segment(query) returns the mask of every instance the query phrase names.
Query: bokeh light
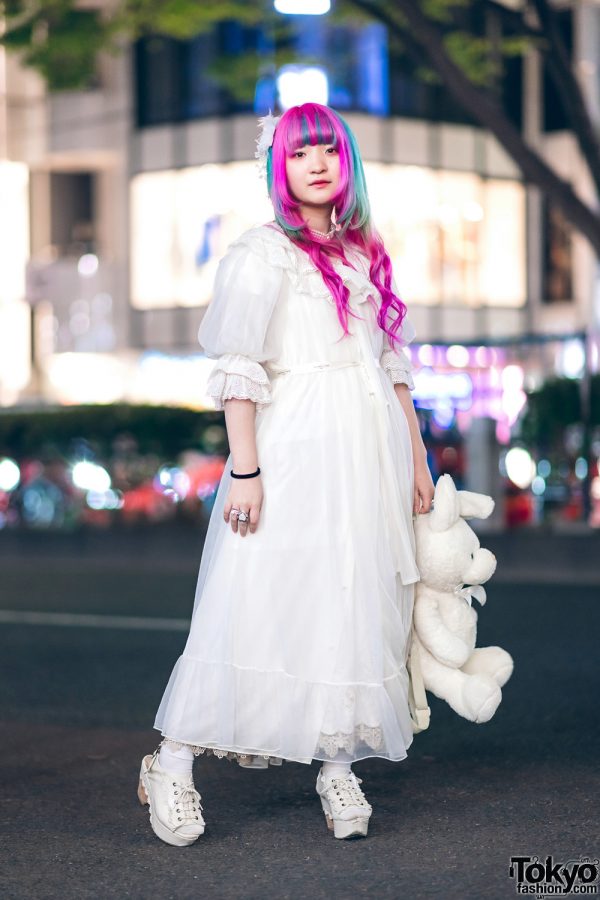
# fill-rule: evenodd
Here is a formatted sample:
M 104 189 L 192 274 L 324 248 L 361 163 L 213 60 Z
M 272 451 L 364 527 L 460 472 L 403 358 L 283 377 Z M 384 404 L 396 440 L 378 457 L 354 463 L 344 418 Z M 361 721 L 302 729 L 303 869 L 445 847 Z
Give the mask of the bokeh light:
M 111 478 L 107 470 L 103 467 L 92 462 L 83 460 L 78 462 L 73 466 L 72 473 L 72 479 L 75 486 L 83 490 L 89 491 L 102 492 L 107 491 L 111 485 Z
M 525 488 L 529 486 L 536 475 L 536 469 L 535 464 L 530 454 L 526 449 L 518 447 L 513 447 L 506 453 L 505 464 L 507 475 L 514 484 L 521 488 Z
M 316 102 L 324 105 L 328 104 L 329 86 L 326 71 L 318 67 L 307 67 L 295 65 L 289 65 L 280 68 L 277 78 L 277 86 L 281 107 L 286 110 L 293 106 L 308 102 Z
M 329 12 L 331 5 L 330 0 L 274 0 L 274 7 L 277 12 L 284 14 L 297 15 L 322 15 Z
M 3 458 L 0 462 L 0 490 L 7 492 L 9 492 L 15 489 L 19 483 L 20 479 L 20 471 L 19 467 L 15 461 L 9 458 Z
M 94 254 L 89 253 L 81 256 L 78 261 L 77 267 L 79 275 L 85 278 L 94 276 L 98 272 L 99 262 L 98 257 Z

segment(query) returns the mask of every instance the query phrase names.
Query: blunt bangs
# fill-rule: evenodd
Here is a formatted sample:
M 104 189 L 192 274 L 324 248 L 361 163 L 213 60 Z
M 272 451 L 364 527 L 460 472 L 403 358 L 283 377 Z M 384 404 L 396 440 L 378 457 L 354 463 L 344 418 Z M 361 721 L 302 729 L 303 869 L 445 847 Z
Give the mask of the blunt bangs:
M 311 104 L 304 104 L 303 106 L 293 108 L 290 112 L 283 140 L 285 152 L 288 156 L 305 145 L 311 145 L 322 144 L 338 146 L 338 138 L 333 122 L 330 117 L 321 113 Z

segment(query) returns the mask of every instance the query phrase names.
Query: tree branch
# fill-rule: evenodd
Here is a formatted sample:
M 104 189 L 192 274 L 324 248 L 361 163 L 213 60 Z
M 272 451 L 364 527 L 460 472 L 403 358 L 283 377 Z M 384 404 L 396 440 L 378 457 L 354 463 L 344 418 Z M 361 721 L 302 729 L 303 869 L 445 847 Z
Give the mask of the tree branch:
M 532 0 L 541 27 L 537 28 L 527 22 L 523 14 L 507 7 L 496 0 L 484 0 L 486 7 L 498 14 L 502 21 L 515 32 L 529 38 L 543 56 L 550 75 L 560 97 L 571 127 L 592 176 L 598 196 L 600 197 L 600 144 L 583 95 L 580 84 L 576 77 L 560 32 L 555 11 L 546 0 Z
M 589 167 L 595 186 L 598 197 L 600 198 L 600 145 L 582 93 L 581 87 L 576 77 L 559 29 L 555 11 L 546 0 L 533 0 L 542 30 L 548 39 L 546 43 L 545 60 L 582 153 Z
M 527 22 L 522 14 L 511 8 L 496 0 L 483 0 L 483 3 L 486 8 L 495 13 L 500 17 L 502 21 L 514 31 L 536 43 L 546 43 L 546 37 L 543 31 L 534 27 Z
M 560 178 L 535 151 L 530 148 L 496 102 L 484 91 L 476 87 L 449 57 L 438 29 L 430 23 L 414 0 L 395 0 L 396 9 L 400 12 L 404 21 L 400 21 L 385 10 L 379 0 L 348 0 L 353 4 L 385 24 L 393 32 L 401 35 L 407 31 L 423 48 L 431 65 L 439 74 L 447 88 L 470 115 L 493 134 L 519 167 L 525 181 L 541 188 L 562 211 L 565 216 L 589 241 L 600 257 L 600 219 L 578 196 L 568 182 Z

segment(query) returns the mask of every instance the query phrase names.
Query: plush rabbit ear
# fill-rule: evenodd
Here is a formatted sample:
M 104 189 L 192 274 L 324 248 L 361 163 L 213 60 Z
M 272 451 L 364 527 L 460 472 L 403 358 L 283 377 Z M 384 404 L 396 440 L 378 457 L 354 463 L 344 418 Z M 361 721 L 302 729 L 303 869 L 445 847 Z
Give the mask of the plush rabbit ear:
M 461 490 L 458 495 L 460 514 L 463 518 L 470 518 L 475 517 L 483 519 L 489 517 L 493 510 L 495 505 L 494 501 L 491 496 L 473 492 Z
M 448 529 L 457 521 L 460 516 L 460 511 L 458 494 L 454 482 L 449 474 L 444 474 L 439 477 L 436 484 L 433 502 L 433 508 L 428 515 L 428 523 L 431 530 L 435 532 L 442 532 Z

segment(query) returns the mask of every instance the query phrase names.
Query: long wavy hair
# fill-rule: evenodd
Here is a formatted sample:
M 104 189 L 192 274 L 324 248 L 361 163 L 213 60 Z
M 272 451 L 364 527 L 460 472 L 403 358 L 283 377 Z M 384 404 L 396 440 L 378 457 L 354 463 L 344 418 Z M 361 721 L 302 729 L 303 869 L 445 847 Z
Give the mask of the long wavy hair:
M 407 311 L 406 304 L 392 292 L 392 265 L 381 238 L 373 226 L 363 165 L 355 136 L 345 120 L 332 108 L 316 103 L 306 103 L 288 109 L 281 117 L 275 129 L 272 146 L 268 149 L 266 171 L 268 189 L 276 221 L 291 240 L 307 254 L 321 274 L 334 299 L 344 335 L 348 335 L 348 315 L 358 318 L 349 307 L 349 291 L 331 263 L 332 258 L 337 257 L 354 268 L 344 255 L 342 241 L 364 254 L 369 261 L 369 278 L 381 296 L 381 305 L 377 306 L 377 321 L 381 329 L 387 333 L 392 347 L 407 343 L 397 336 Z M 340 181 L 338 190 L 333 199 L 335 220 L 339 230 L 331 240 L 320 239 L 311 233 L 300 212 L 301 203 L 290 192 L 286 174 L 286 158 L 307 144 L 327 144 L 337 147 L 340 163 Z

